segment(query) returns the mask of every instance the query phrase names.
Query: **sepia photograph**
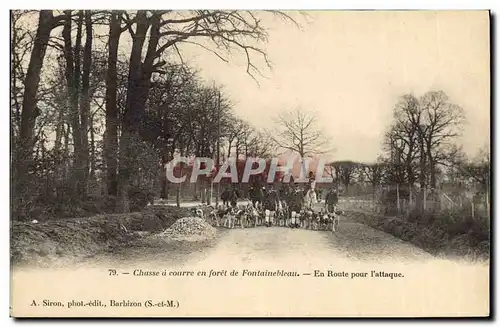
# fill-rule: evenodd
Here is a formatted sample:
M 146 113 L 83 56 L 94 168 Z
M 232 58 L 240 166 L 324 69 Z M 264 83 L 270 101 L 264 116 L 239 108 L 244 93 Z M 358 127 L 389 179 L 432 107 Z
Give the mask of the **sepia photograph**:
M 10 16 L 10 314 L 14 318 L 43 317 L 72 317 L 347 318 L 423 318 L 490 317 L 490 260 L 492 240 L 490 18 L 489 10 L 234 10 L 94 9 L 12 10 Z

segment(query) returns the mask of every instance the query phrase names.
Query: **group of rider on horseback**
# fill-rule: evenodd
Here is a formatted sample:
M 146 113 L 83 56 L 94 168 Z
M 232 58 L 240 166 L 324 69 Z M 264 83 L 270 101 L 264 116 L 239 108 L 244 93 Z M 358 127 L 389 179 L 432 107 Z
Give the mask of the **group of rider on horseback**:
M 280 188 L 277 190 L 273 184 L 268 184 L 268 188 L 257 183 L 252 184 L 249 189 L 249 198 L 254 208 L 260 208 L 263 212 L 267 212 L 266 217 L 265 225 L 269 227 L 273 225 L 273 217 L 275 213 L 279 213 L 287 215 L 289 219 L 291 228 L 300 228 L 300 222 L 293 215 L 293 213 L 299 213 L 305 211 L 312 211 L 315 204 L 319 202 L 314 177 L 310 173 L 310 178 L 306 188 L 302 188 L 299 184 L 294 184 L 292 180 L 289 184 L 282 183 Z M 334 213 L 338 203 L 338 194 L 336 189 L 333 184 L 328 191 L 325 198 L 325 208 L 326 213 Z M 238 191 L 234 188 L 232 189 L 228 188 L 220 195 L 224 205 L 230 204 L 234 209 L 237 205 L 237 201 L 239 197 Z

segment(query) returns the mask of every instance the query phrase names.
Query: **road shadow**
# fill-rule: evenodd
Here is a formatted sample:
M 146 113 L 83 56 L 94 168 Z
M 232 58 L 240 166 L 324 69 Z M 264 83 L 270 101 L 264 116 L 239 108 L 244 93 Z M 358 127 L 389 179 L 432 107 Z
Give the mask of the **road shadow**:
M 328 239 L 330 245 L 340 252 L 347 258 L 365 261 L 373 261 L 378 262 L 395 261 L 399 262 L 404 261 L 414 262 L 415 261 L 426 261 L 434 258 L 431 254 L 413 245 L 384 232 L 356 222 L 347 218 L 341 221 L 338 232 L 322 232 Z

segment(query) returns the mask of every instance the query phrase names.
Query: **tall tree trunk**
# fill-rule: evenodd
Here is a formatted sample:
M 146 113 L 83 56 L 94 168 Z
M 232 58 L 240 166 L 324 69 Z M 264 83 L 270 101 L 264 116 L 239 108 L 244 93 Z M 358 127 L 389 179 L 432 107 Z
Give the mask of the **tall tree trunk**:
M 119 164 L 117 212 L 130 212 L 128 195 L 130 186 L 130 180 L 132 173 L 135 158 L 132 157 L 134 153 L 134 143 L 138 141 L 139 137 L 139 126 L 142 116 L 143 108 L 138 107 L 141 105 L 140 82 L 142 62 L 141 58 L 143 46 L 146 38 L 146 34 L 149 27 L 147 16 L 145 11 L 138 11 L 136 16 L 137 26 L 133 39 L 129 65 L 129 70 L 127 94 L 126 104 L 122 126 L 122 131 L 120 139 L 119 149 L 120 157 Z
M 146 102 L 148 97 L 153 69 L 153 62 L 156 57 L 159 36 L 160 18 L 158 14 L 154 13 L 152 17 L 148 18 L 145 11 L 139 10 L 136 16 L 137 28 L 133 40 L 132 48 L 131 52 L 126 105 L 120 141 L 120 151 L 117 212 L 130 212 L 129 206 L 128 195 L 130 184 L 130 178 L 136 169 L 137 155 L 136 150 L 140 143 L 140 131 L 145 109 Z M 143 64 L 141 59 L 143 46 L 145 42 L 147 31 L 151 25 L 147 51 Z
M 119 118 L 117 104 L 117 60 L 119 40 L 121 32 L 120 27 L 120 13 L 117 11 L 112 11 L 111 15 L 108 48 L 108 66 L 106 78 L 106 126 L 105 153 L 107 184 L 108 195 L 117 196 L 117 175 L 118 163 L 117 159 L 118 143 L 118 132 Z
M 90 162 L 90 168 L 89 177 L 93 180 L 95 180 L 96 166 L 96 153 L 95 142 L 94 121 L 94 117 L 95 116 L 91 115 L 89 120 L 90 132 Z
M 69 122 L 65 122 L 65 123 L 63 126 L 64 141 L 63 152 L 63 159 L 66 164 L 68 164 L 69 158 L 69 141 L 71 133 L 70 127 L 70 123 Z
M 419 194 L 417 198 L 417 209 L 418 207 L 421 212 L 423 212 L 425 208 L 425 203 L 426 181 L 426 159 L 424 143 L 423 137 L 424 136 L 420 135 L 420 172 L 419 177 L 420 189 Z
M 31 55 L 25 80 L 25 88 L 23 96 L 23 100 L 21 118 L 21 126 L 19 134 L 19 143 L 16 154 L 15 172 L 16 174 L 15 179 L 17 182 L 15 186 L 14 199 L 14 207 L 17 213 L 18 218 L 24 219 L 25 215 L 25 205 L 24 201 L 29 194 L 28 189 L 29 176 L 28 172 L 29 168 L 32 164 L 32 155 L 34 143 L 34 130 L 36 119 L 39 113 L 36 104 L 36 97 L 40 80 L 40 75 L 51 31 L 54 24 L 54 18 L 51 10 L 41 10 L 39 14 L 39 21 Z
M 78 167 L 81 171 L 81 184 L 83 195 L 87 194 L 88 179 L 89 173 L 89 147 L 88 134 L 90 110 L 90 73 L 92 62 L 92 30 L 91 11 L 86 10 L 84 15 L 85 19 L 86 38 L 83 56 L 82 72 L 83 70 L 82 79 L 82 86 L 80 98 L 81 136 L 81 149 L 79 167 Z
M 64 170 L 64 177 L 63 175 L 64 180 L 66 180 L 68 175 L 69 167 L 69 140 L 71 132 L 70 129 L 71 128 L 69 122 L 66 126 L 64 133 L 64 142 L 63 157 L 63 161 L 65 165 Z
M 430 188 L 428 195 L 428 198 L 431 198 L 433 202 L 434 200 L 435 202 L 437 194 L 436 191 L 437 182 L 436 173 L 436 166 L 433 154 L 432 153 L 432 138 L 430 138 L 426 140 L 426 149 L 429 179 L 428 180 Z
M 21 108 L 20 104 L 18 100 L 18 88 L 17 84 L 19 77 L 17 67 L 21 65 L 16 55 L 16 51 L 19 41 L 18 33 L 18 29 L 16 25 L 17 19 L 13 16 L 15 16 L 14 11 L 11 11 L 11 50 L 10 54 L 11 58 L 11 104 L 13 101 L 14 109 L 15 107 L 14 118 L 15 128 L 12 128 L 12 132 L 13 140 L 16 140 L 17 135 L 19 132 L 21 121 Z M 13 147 L 12 148 L 14 151 L 16 146 L 15 142 L 12 142 Z
M 65 11 L 67 17 L 62 31 L 64 42 L 64 55 L 66 63 L 65 75 L 67 83 L 70 106 L 70 119 L 73 138 L 74 152 L 74 160 L 72 170 L 75 188 L 75 193 L 76 197 L 81 199 L 85 194 L 85 188 L 83 184 L 84 180 L 82 165 L 82 131 L 80 121 L 79 103 L 78 103 L 80 88 L 80 55 L 83 21 L 83 12 L 80 11 L 77 26 L 77 32 L 74 50 L 72 46 L 71 27 L 71 9 Z
M 413 166 L 413 161 L 415 154 L 415 146 L 414 142 L 410 142 L 409 146 L 408 153 L 405 157 L 404 164 L 406 168 L 407 180 L 409 187 L 413 187 L 416 181 Z
M 61 149 L 62 145 L 62 141 L 64 130 L 64 105 L 59 108 L 56 130 L 56 134 L 54 148 L 55 152 L 58 153 Z
M 228 145 L 227 156 L 229 159 L 231 154 L 232 141 L 228 141 Z
M 430 179 L 430 186 L 432 189 L 434 191 L 437 185 L 436 168 L 435 161 L 430 149 L 427 150 L 428 156 L 428 160 Z

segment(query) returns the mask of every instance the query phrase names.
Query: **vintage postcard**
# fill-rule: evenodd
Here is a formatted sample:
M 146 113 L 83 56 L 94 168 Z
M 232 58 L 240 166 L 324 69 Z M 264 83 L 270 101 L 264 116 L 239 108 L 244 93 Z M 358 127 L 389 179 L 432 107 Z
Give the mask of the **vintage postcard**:
M 486 11 L 381 11 L 105 10 L 11 10 L 10 19 L 11 215 L 10 219 L 11 317 L 488 317 L 490 313 L 490 197 L 490 13 Z

